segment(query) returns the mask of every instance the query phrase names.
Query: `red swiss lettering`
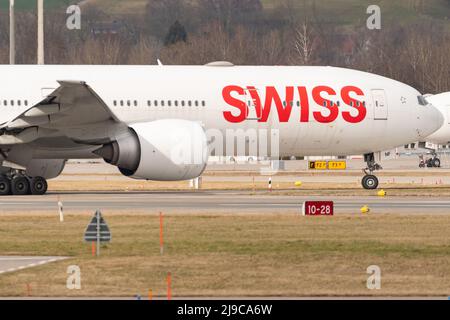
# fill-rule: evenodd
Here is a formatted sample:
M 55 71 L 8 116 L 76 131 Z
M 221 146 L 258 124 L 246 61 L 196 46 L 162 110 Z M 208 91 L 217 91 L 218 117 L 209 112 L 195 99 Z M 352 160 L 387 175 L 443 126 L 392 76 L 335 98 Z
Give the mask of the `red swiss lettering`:
M 341 94 L 343 102 L 347 105 L 351 106 L 357 110 L 358 114 L 354 116 L 348 111 L 343 111 L 342 114 L 344 120 L 350 123 L 357 123 L 361 122 L 365 119 L 367 112 L 365 104 L 361 101 L 354 99 L 350 97 L 350 93 L 352 92 L 359 96 L 363 97 L 364 95 L 363 91 L 359 88 L 354 86 L 346 86 L 341 90 Z
M 229 105 L 237 109 L 239 113 L 228 111 L 223 112 L 224 117 L 228 122 L 235 123 L 240 123 L 246 120 L 249 113 L 249 107 L 247 103 L 246 93 L 249 94 L 259 122 L 267 122 L 269 118 L 273 103 L 276 107 L 279 120 L 282 124 L 288 122 L 292 114 L 292 110 L 294 103 L 294 95 L 295 87 L 291 86 L 286 87 L 286 91 L 285 100 L 282 100 L 277 90 L 274 86 L 268 86 L 265 90 L 265 97 L 264 106 L 262 106 L 262 100 L 257 89 L 253 86 L 247 86 L 245 89 L 239 86 L 232 85 L 224 88 L 222 92 L 224 101 Z M 314 119 L 320 123 L 330 123 L 335 121 L 339 115 L 339 107 L 337 103 L 332 101 L 330 97 L 337 95 L 334 89 L 328 86 L 318 86 L 312 89 L 312 97 L 315 103 L 326 109 L 326 114 L 324 115 L 325 110 L 312 112 Z M 359 100 L 350 96 L 351 94 L 364 98 L 364 93 L 360 88 L 353 86 L 344 86 L 340 92 L 343 103 L 355 109 L 357 113 L 353 110 L 349 111 L 343 111 L 342 116 L 345 121 L 351 123 L 358 123 L 363 121 L 366 117 L 367 113 L 366 106 L 363 100 Z M 310 121 L 310 108 L 308 92 L 306 87 L 297 87 L 300 110 L 300 123 L 306 123 Z M 235 96 L 243 96 L 241 100 Z
M 286 87 L 286 98 L 284 103 L 282 102 L 280 97 L 275 87 L 266 87 L 266 96 L 265 103 L 260 122 L 267 122 L 269 115 L 271 110 L 272 102 L 274 102 L 277 109 L 279 120 L 281 122 L 288 122 L 292 111 L 294 91 L 294 87 Z
M 314 117 L 318 122 L 323 123 L 330 123 L 336 120 L 338 116 L 339 112 L 338 107 L 335 103 L 322 97 L 321 93 L 324 92 L 330 95 L 336 95 L 336 93 L 331 87 L 325 86 L 319 86 L 314 88 L 312 93 L 314 101 L 319 105 L 324 107 L 329 110 L 329 115 L 325 116 L 320 112 L 313 112 Z
M 228 121 L 232 123 L 239 123 L 244 122 L 246 118 L 248 113 L 248 108 L 245 102 L 233 97 L 232 94 L 234 92 L 241 96 L 245 94 L 245 90 L 241 87 L 237 86 L 228 86 L 223 89 L 222 93 L 224 101 L 231 106 L 235 107 L 240 111 L 239 115 L 235 116 L 231 111 L 227 111 L 223 112 L 224 118 Z
M 298 87 L 298 89 L 300 100 L 300 105 L 301 109 L 300 114 L 300 122 L 309 122 L 309 100 L 307 91 L 306 87 Z

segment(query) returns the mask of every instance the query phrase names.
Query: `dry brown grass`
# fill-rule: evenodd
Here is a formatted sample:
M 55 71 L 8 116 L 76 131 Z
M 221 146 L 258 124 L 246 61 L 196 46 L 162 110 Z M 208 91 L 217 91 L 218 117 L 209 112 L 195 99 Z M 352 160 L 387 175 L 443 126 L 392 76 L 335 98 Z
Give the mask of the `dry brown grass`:
M 90 246 L 81 241 L 83 231 L 90 218 L 85 214 L 71 214 L 66 216 L 66 220 L 62 225 L 56 216 L 26 214 L 0 217 L 0 255 L 53 255 L 72 256 L 69 260 L 0 276 L 0 296 L 24 296 L 27 284 L 31 284 L 33 296 L 132 296 L 138 293 L 145 295 L 150 288 L 155 295 L 165 296 L 166 290 L 165 277 L 169 271 L 173 276 L 173 295 L 178 296 L 289 296 L 334 295 L 448 295 L 450 288 L 450 216 L 403 216 L 380 215 L 358 216 L 342 215 L 329 218 L 308 218 L 284 214 L 246 215 L 182 214 L 170 215 L 165 218 L 165 255 L 159 255 L 158 215 L 141 212 L 137 214 L 124 213 L 105 216 L 113 232 L 113 242 L 102 250 L 100 258 L 91 257 Z M 374 292 L 366 289 L 366 268 L 374 263 L 382 268 L 382 290 Z M 72 264 L 80 265 L 82 275 L 82 290 L 74 291 L 66 289 L 66 267 Z
M 166 182 L 144 181 L 128 179 L 110 180 L 81 180 L 53 180 L 49 181 L 49 192 L 80 191 L 168 191 L 193 190 L 186 181 L 178 182 Z M 362 189 L 359 182 L 349 183 L 321 183 L 305 182 L 299 187 L 295 186 L 295 179 L 291 182 L 274 182 L 272 195 L 302 195 L 319 196 L 323 195 L 332 196 L 377 196 L 377 191 L 369 191 Z M 389 196 L 405 196 L 438 197 L 450 196 L 450 185 L 424 185 L 417 183 L 411 184 L 388 183 L 380 186 L 386 190 Z M 251 193 L 255 191 L 268 191 L 268 186 L 267 182 L 236 181 L 204 181 L 202 185 L 202 190 L 238 190 L 244 192 Z

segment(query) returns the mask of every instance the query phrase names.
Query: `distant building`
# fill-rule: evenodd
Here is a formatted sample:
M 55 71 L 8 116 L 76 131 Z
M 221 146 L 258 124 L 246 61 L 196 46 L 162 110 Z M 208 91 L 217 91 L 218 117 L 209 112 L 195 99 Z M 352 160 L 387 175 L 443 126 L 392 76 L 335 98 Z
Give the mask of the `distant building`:
M 91 29 L 91 33 L 95 36 L 114 36 L 119 34 L 120 33 L 126 32 L 126 28 L 124 23 L 118 21 L 114 21 L 112 22 L 100 22 L 92 24 Z

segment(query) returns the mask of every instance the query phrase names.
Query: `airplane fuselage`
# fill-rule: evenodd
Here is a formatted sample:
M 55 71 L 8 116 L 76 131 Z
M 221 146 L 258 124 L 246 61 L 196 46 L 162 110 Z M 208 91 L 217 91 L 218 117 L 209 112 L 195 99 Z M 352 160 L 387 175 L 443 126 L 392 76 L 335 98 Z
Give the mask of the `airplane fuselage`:
M 59 86 L 58 80 L 82 80 L 89 84 L 118 118 L 126 124 L 149 122 L 161 119 L 183 119 L 201 122 L 206 130 L 218 130 L 225 135 L 227 130 L 268 130 L 279 130 L 280 156 L 331 155 L 361 154 L 388 149 L 421 139 L 432 133 L 442 120 L 430 106 L 419 104 L 418 97 L 422 95 L 416 90 L 402 83 L 376 75 L 352 70 L 329 67 L 259 67 L 159 66 L 0 66 L 3 84 L 0 89 L 1 124 L 10 121 L 45 98 Z

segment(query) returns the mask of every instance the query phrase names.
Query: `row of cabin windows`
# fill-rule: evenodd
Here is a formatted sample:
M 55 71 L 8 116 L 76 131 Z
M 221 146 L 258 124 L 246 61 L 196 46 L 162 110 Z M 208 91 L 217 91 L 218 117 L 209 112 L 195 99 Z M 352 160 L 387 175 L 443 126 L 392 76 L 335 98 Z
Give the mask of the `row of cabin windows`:
M 331 103 L 329 103 L 326 101 L 324 101 L 323 105 L 324 107 L 328 107 L 327 103 L 328 104 L 330 104 L 330 106 L 337 105 L 338 107 L 340 106 L 340 102 L 338 100 L 337 102 L 329 101 Z M 356 107 L 360 107 L 361 105 L 365 107 L 366 105 L 365 101 L 361 102 L 358 101 L 355 105 Z M 285 108 L 288 104 L 288 102 L 287 101 L 283 101 L 283 105 Z M 248 106 L 252 106 L 255 104 L 250 101 L 248 101 Z M 299 107 L 301 106 L 300 101 L 297 101 L 296 103 L 297 107 Z M 291 100 L 290 105 L 292 107 L 293 107 L 295 102 Z M 354 105 L 353 100 L 349 105 L 353 107 Z
M 18 107 L 24 106 L 28 106 L 28 101 L 26 100 L 3 100 L 3 106 L 20 106 Z
M 181 100 L 182 101 L 174 100 L 176 101 L 168 100 L 169 101 L 161 100 L 162 101 L 156 100 L 152 101 L 148 100 L 147 102 L 147 106 L 150 107 L 154 106 L 155 107 L 161 106 L 162 107 L 168 106 L 169 107 L 173 107 L 171 106 L 177 107 L 181 106 L 182 107 L 188 106 L 189 107 L 193 107 L 193 106 L 197 107 L 201 106 L 203 107 L 207 106 L 205 101 L 190 101 L 192 100 L 187 101 Z M 113 104 L 115 107 L 119 106 L 123 107 L 125 106 L 132 107 L 130 106 L 138 107 L 138 101 L 136 100 L 130 101 L 132 100 L 123 101 L 125 100 L 115 100 L 114 99 Z

